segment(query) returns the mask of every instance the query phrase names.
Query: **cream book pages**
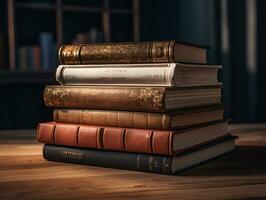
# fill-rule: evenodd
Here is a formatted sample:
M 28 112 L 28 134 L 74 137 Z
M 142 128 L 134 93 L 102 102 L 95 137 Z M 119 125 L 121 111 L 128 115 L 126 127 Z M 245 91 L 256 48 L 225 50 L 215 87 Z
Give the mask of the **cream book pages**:
M 175 63 L 161 63 L 159 64 L 117 64 L 95 65 L 61 65 L 57 68 L 56 79 L 61 85 L 104 85 L 139 86 L 171 86 L 194 85 L 217 84 L 217 73 L 220 66 L 200 65 L 194 65 Z

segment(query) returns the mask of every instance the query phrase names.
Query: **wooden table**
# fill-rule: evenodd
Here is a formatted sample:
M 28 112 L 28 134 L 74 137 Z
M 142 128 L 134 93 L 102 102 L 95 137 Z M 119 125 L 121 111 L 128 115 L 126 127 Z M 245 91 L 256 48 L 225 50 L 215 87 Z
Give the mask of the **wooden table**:
M 242 199 L 246 200 L 251 199 L 259 200 L 266 199 L 266 125 L 263 124 L 259 125 L 253 125 L 231 125 L 230 130 L 235 135 L 239 135 L 241 139 L 237 140 L 238 150 L 232 153 L 219 158 L 197 167 L 177 176 L 172 176 L 121 170 L 57 163 L 45 161 L 42 157 L 42 145 L 37 143 L 35 139 L 35 132 L 27 130 L 21 131 L 0 131 L 0 200 L 17 199 L 123 199 L 127 198 L 134 199 L 180 199 L 184 200 L 189 199 L 221 199 L 225 200 L 230 199 L 238 200 Z

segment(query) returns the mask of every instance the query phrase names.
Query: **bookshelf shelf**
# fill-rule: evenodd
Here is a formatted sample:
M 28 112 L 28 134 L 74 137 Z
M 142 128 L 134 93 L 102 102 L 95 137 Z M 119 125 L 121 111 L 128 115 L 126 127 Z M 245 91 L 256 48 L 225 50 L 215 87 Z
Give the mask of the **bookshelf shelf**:
M 88 7 L 80 6 L 64 5 L 66 6 L 62 6 L 62 10 L 65 11 L 80 12 L 102 12 L 105 11 L 101 8 L 95 7 Z
M 1 9 L 6 9 L 6 13 L 1 16 L 6 18 L 6 23 L 7 29 L 5 33 L 6 37 L 8 53 L 7 54 L 8 61 L 6 63 L 8 67 L 4 70 L 0 68 L 0 77 L 7 77 L 0 81 L 2 83 L 11 82 L 8 80 L 31 83 L 37 83 L 33 76 L 41 78 L 39 82 L 53 79 L 44 79 L 39 76 L 44 76 L 48 77 L 47 72 L 24 72 L 20 71 L 20 64 L 18 60 L 21 47 L 29 47 L 39 45 L 38 34 L 46 32 L 50 32 L 53 38 L 53 42 L 56 44 L 57 48 L 63 44 L 68 44 L 75 40 L 78 34 L 88 33 L 92 29 L 96 29 L 103 39 L 99 42 L 114 42 L 139 41 L 139 0 L 126 0 L 117 2 L 112 0 L 84 1 L 57 0 L 49 1 L 37 0 L 31 1 L 9 0 L 5 0 Z M 45 11 L 40 14 L 37 11 Z M 29 77 L 29 81 L 25 80 Z M 45 20 L 47 15 L 48 20 Z
M 16 3 L 14 4 L 15 8 L 28 9 L 35 9 L 50 10 L 54 10 L 56 9 L 54 5 L 46 3 L 26 3 L 28 4 L 22 3 Z
M 113 9 L 109 12 L 111 13 L 120 14 L 131 14 L 134 12 L 132 10 L 124 9 Z

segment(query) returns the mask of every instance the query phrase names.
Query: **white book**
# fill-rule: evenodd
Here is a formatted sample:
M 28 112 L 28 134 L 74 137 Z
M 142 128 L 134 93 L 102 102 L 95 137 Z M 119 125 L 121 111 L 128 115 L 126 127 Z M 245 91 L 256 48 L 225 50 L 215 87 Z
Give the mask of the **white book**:
M 120 64 L 88 65 L 59 65 L 56 72 L 56 81 L 63 85 L 110 85 L 133 86 L 170 86 L 205 85 L 212 85 L 218 83 L 217 73 L 221 66 L 215 65 L 201 65 L 193 64 L 171 63 L 161 63 L 157 64 L 151 63 L 153 64 Z

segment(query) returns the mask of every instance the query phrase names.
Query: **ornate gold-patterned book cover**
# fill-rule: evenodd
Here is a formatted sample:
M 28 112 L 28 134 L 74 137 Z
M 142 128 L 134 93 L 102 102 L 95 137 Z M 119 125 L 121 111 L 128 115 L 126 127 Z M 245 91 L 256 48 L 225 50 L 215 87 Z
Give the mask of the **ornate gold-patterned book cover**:
M 80 87 L 72 86 L 59 86 L 55 85 L 53 86 L 47 86 L 44 91 L 44 100 L 46 105 L 50 107 L 63 108 L 77 108 L 118 110 L 135 111 L 165 112 L 186 108 L 202 106 L 213 105 L 220 103 L 220 85 L 184 87 L 177 88 L 165 87 L 136 87 L 102 86 L 78 86 Z
M 61 64 L 90 64 L 123 63 L 157 63 L 178 62 L 197 63 L 206 64 L 206 50 L 203 48 L 191 45 L 177 43 L 174 41 L 158 41 L 156 42 L 150 42 L 128 43 L 109 43 L 95 44 L 73 45 L 63 45 L 59 50 L 58 54 Z
M 163 87 L 98 87 L 92 87 L 88 86 L 84 87 L 60 86 L 47 86 L 44 91 L 44 100 L 46 105 L 50 107 L 65 108 L 89 108 L 100 109 L 123 110 L 134 110 L 138 111 L 144 110 L 159 111 L 164 110 L 164 96 L 166 89 Z

